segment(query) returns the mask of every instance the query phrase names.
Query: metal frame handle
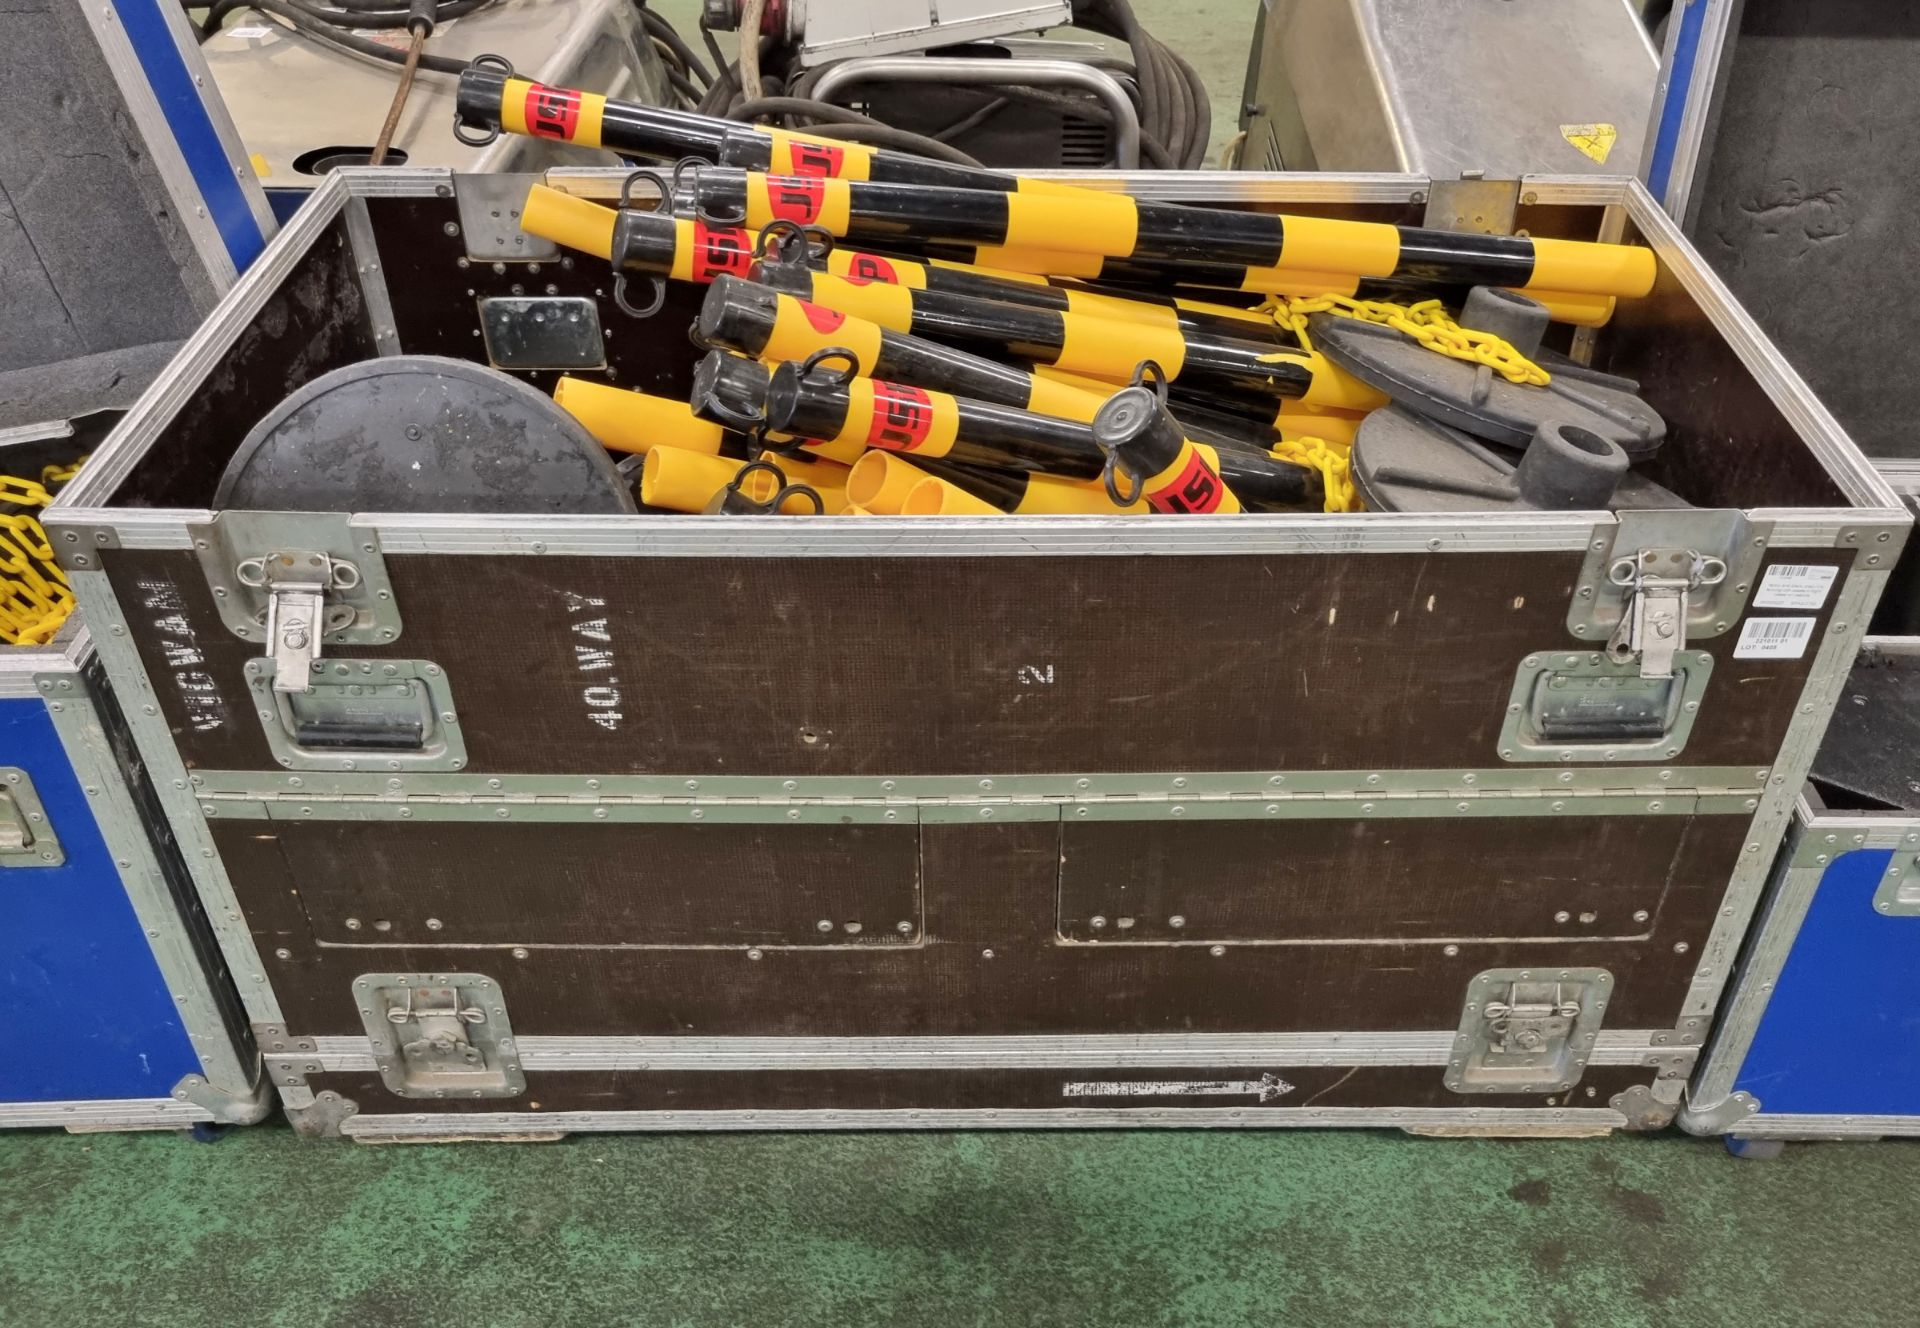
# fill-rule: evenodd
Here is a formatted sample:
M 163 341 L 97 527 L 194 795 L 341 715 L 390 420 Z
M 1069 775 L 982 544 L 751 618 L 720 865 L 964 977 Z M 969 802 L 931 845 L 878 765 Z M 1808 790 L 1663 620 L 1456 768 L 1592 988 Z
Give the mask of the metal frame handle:
M 1133 102 L 1120 82 L 1108 73 L 1077 61 L 1014 59 L 876 56 L 851 58 L 835 62 L 817 79 L 812 94 L 817 100 L 832 101 L 835 93 L 857 83 L 880 81 L 1069 87 L 1090 93 L 1106 106 L 1113 118 L 1113 147 L 1116 167 L 1125 170 L 1139 169 L 1141 125 Z

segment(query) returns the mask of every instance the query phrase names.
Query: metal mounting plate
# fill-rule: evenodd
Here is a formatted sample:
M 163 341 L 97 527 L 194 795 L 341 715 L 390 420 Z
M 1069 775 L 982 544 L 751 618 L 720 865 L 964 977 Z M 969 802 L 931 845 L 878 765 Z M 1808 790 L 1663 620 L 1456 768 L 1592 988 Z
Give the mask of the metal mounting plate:
M 1489 179 L 1478 176 L 1463 176 L 1456 180 L 1435 179 L 1430 184 L 1422 224 L 1426 228 L 1482 234 L 1512 235 L 1520 196 L 1520 181 L 1516 179 Z
M 1448 1089 L 1460 1093 L 1564 1092 L 1575 1086 L 1588 1065 L 1613 987 L 1613 978 L 1605 968 L 1499 968 L 1482 971 L 1469 984 L 1445 1079 Z M 1502 1049 L 1501 1042 L 1518 1034 L 1522 1016 L 1521 989 L 1531 995 L 1546 988 L 1550 1005 L 1559 1006 L 1563 1000 L 1576 1008 L 1569 1013 L 1534 1017 L 1542 1027 L 1531 1046 L 1522 1040 Z M 1510 1021 L 1489 1008 L 1498 1001 L 1513 1006 L 1512 1029 L 1501 1027 Z M 1550 1018 L 1560 1026 L 1556 1029 L 1546 1027 Z
M 525 1090 L 524 1075 L 500 985 L 488 976 L 470 973 L 368 973 L 353 981 L 353 994 L 385 1086 L 397 1095 L 412 1098 L 496 1098 L 516 1096 Z M 435 1021 L 460 1030 L 456 1036 L 434 1037 Z
M 1704 651 L 1683 651 L 1676 655 L 1672 680 L 1643 680 L 1637 663 L 1617 663 L 1598 651 L 1567 652 L 1543 651 L 1527 656 L 1520 665 L 1508 703 L 1498 749 L 1503 760 L 1516 763 L 1564 763 L 1597 760 L 1659 763 L 1681 755 L 1701 705 L 1714 660 Z M 1608 714 L 1654 707 L 1662 711 L 1658 735 L 1554 735 L 1542 716 L 1560 695 L 1567 697 L 1563 719 L 1583 711 L 1599 722 Z
M 0 868 L 58 867 L 65 862 L 64 849 L 36 791 L 29 773 L 20 767 L 0 767 L 0 830 L 13 830 L 15 821 L 23 842 L 19 851 L 0 851 Z
M 310 550 L 353 565 L 359 575 L 356 585 L 330 593 L 327 603 L 351 608 L 353 616 L 344 627 L 322 634 L 326 645 L 390 643 L 400 635 L 402 623 L 375 531 L 353 525 L 347 514 L 230 510 L 214 514 L 210 521 L 189 523 L 188 530 L 226 627 L 243 639 L 264 644 L 268 594 L 264 589 L 244 584 L 238 572 L 241 562 L 285 550 Z
M 541 176 L 530 173 L 503 173 L 495 174 L 455 174 L 451 180 L 468 259 L 475 261 L 527 262 L 542 261 L 558 256 L 559 246 L 554 242 L 528 233 L 519 226 L 521 211 L 532 185 L 541 182 Z
M 483 335 L 489 359 L 496 367 L 512 370 L 565 369 L 600 369 L 606 366 L 605 346 L 595 302 L 590 298 L 539 296 L 486 297 L 478 301 Z
M 1614 562 L 1635 556 L 1643 549 L 1687 549 L 1725 561 L 1727 573 L 1718 583 L 1698 588 L 1689 596 L 1686 629 L 1688 640 L 1706 639 L 1729 631 L 1741 617 L 1772 533 L 1772 522 L 1735 510 L 1630 510 L 1617 513 L 1617 520 L 1595 526 L 1568 613 L 1568 630 L 1579 640 L 1603 647 L 1623 619 L 1630 594 L 1608 579 Z
M 244 670 L 266 739 L 278 762 L 290 770 L 457 771 L 465 768 L 467 755 L 447 674 L 435 662 L 417 660 L 322 659 L 313 669 L 311 686 L 301 692 L 281 692 L 273 686 L 277 667 L 270 657 L 250 659 Z M 302 726 L 356 724 L 375 740 L 358 747 L 304 744 L 298 735 Z M 395 728 L 407 722 L 419 723 L 419 745 L 377 746 L 379 724 Z

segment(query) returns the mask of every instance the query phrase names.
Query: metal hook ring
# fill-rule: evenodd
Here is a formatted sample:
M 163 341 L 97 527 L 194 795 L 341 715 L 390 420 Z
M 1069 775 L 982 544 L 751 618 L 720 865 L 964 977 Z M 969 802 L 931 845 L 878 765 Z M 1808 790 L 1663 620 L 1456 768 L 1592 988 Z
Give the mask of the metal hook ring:
M 632 171 L 623 179 L 618 198 L 618 208 L 670 213 L 675 185 L 654 168 L 640 168 Z M 637 209 L 632 200 L 631 191 L 633 183 L 643 177 L 654 185 L 658 196 L 651 208 Z
M 455 140 L 464 145 L 477 148 L 489 145 L 500 137 L 501 131 L 499 125 L 487 126 L 483 132 L 471 129 L 456 110 L 454 115 L 452 133 Z
M 698 190 L 701 171 L 713 164 L 694 157 L 687 157 L 679 160 L 673 168 L 672 179 L 677 192 L 685 176 L 689 182 L 689 190 L 694 199 L 693 213 L 695 218 L 710 225 L 723 226 L 740 226 L 745 224 L 748 216 L 744 207 L 734 216 L 722 216 L 711 212 L 699 201 Z
M 1117 452 L 1109 451 L 1101 476 L 1103 487 L 1108 497 L 1117 507 L 1128 508 L 1139 502 L 1144 491 L 1144 479 L 1122 462 Z M 1133 492 L 1129 495 L 1122 495 L 1115 478 L 1124 470 L 1133 480 Z
M 851 349 L 840 345 L 816 349 L 800 362 L 799 375 L 802 379 L 828 386 L 840 387 L 845 386 L 862 373 L 858 355 Z M 816 378 L 815 371 L 831 361 L 843 362 L 844 368 L 840 370 L 824 370 Z
M 649 304 L 642 309 L 630 303 L 626 295 L 628 274 L 620 273 L 615 276 L 612 286 L 612 297 L 617 307 L 628 316 L 638 319 L 651 318 L 663 308 L 667 293 L 666 282 L 659 275 L 648 274 L 644 277 L 652 286 L 653 296 Z
M 1130 386 L 1145 386 L 1149 377 L 1153 380 L 1150 386 L 1161 404 L 1166 405 L 1168 398 L 1168 378 L 1162 366 L 1155 360 L 1150 358 L 1141 360 L 1135 367 L 1129 379 Z
M 811 502 L 815 509 L 814 515 L 824 515 L 824 503 L 820 494 L 812 487 L 802 484 L 788 484 L 779 490 L 771 500 L 768 509 L 770 514 L 779 514 L 786 500 L 790 497 L 803 497 Z

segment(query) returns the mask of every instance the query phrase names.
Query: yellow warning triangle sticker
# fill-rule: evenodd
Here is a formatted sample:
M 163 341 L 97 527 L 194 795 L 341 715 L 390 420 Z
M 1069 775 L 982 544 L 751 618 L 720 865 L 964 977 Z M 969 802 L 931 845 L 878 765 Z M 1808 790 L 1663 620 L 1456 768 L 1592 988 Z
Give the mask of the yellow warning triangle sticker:
M 1560 133 L 1569 144 L 1595 162 L 1604 164 L 1618 137 L 1617 127 L 1608 123 L 1590 123 L 1586 124 L 1564 124 L 1559 126 Z

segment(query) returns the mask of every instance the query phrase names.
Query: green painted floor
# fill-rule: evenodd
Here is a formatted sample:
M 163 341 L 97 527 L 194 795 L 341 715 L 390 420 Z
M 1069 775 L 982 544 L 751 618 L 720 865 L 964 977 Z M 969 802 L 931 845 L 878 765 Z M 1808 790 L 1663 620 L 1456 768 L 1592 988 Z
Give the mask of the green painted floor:
M 554 1144 L 371 1147 L 300 1140 L 275 1124 L 205 1145 L 174 1135 L 0 1135 L 0 1322 L 9 1325 L 407 1325 L 1061 1325 L 1646 1326 L 1888 1325 L 1917 1323 L 1914 1233 L 1920 1229 L 1920 1147 L 1897 1144 L 1798 1145 L 1776 1162 L 1734 1161 L 1712 1142 L 1675 1137 L 1566 1141 L 1419 1140 L 1382 1132 L 591 1136 Z

